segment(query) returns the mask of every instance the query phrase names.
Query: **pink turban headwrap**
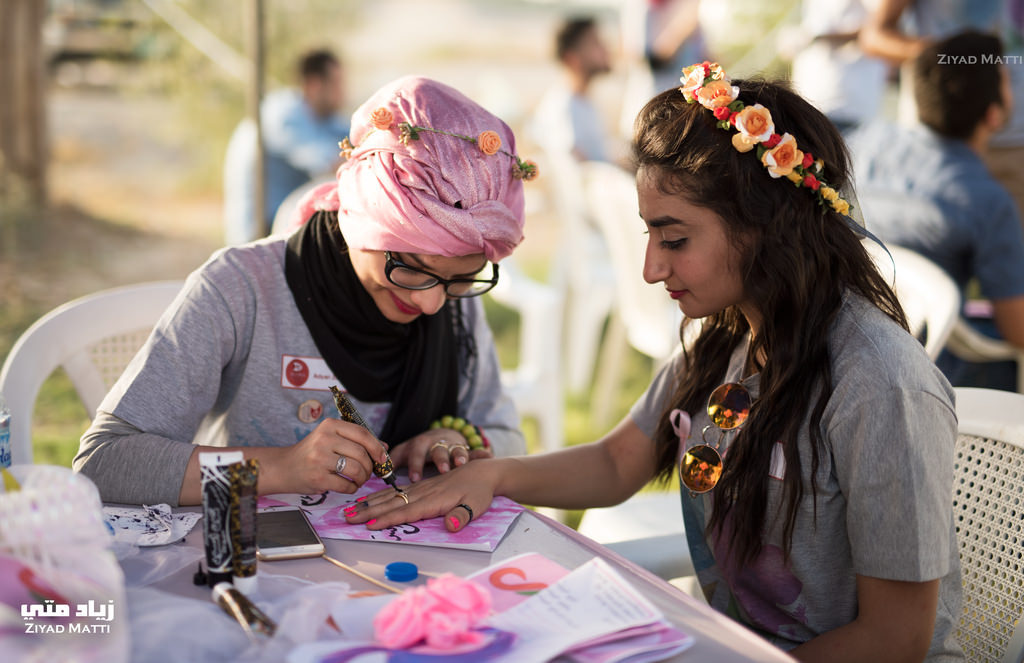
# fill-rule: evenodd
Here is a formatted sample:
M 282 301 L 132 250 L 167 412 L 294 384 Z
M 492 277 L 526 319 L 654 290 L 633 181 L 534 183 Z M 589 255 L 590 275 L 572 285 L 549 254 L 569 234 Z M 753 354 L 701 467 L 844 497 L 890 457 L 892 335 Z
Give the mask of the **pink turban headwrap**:
M 337 184 L 330 182 L 316 188 L 300 200 L 289 227 L 303 224 L 315 210 L 338 210 L 340 229 L 351 248 L 455 256 L 483 253 L 495 263 L 510 254 L 523 239 L 524 197 L 522 180 L 514 177 L 515 159 L 500 151 L 488 156 L 474 142 L 429 131 L 418 131 L 419 139 L 400 143 L 399 123 L 474 137 L 488 130 L 499 134 L 502 151 L 515 155 L 515 138 L 505 123 L 456 90 L 429 78 L 406 76 L 383 87 L 358 108 L 352 118 L 351 141 L 355 146 L 348 160 L 337 170 Z M 380 108 L 390 111 L 393 121 L 388 129 L 375 129 L 370 115 Z

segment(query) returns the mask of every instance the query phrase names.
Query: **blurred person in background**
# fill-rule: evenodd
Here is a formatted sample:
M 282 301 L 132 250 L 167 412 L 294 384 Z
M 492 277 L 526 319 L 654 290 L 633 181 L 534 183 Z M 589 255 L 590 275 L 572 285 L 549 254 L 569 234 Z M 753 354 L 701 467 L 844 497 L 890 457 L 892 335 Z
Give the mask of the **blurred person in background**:
M 860 42 L 866 52 L 902 66 L 900 74 L 900 89 L 898 114 L 901 122 L 911 124 L 916 121 L 909 63 L 927 44 L 967 29 L 972 29 L 994 34 L 1000 37 L 1003 47 L 1002 63 L 1007 65 L 1013 97 L 1018 100 L 1024 99 L 1024 0 L 880 0 L 860 33 Z M 994 135 L 984 157 L 990 171 L 1009 190 L 1019 209 L 1024 209 L 1024 168 L 1019 167 L 1024 157 L 1024 103 L 1017 103 L 1005 126 Z
M 256 148 L 255 125 L 248 117 L 237 126 L 229 142 L 224 161 L 224 224 L 225 243 L 229 245 L 244 243 L 265 235 L 279 206 L 293 190 L 317 177 L 328 175 L 339 165 L 338 144 L 349 132 L 349 123 L 339 113 L 344 103 L 343 67 L 337 56 L 329 50 L 311 50 L 301 56 L 296 66 L 300 88 L 279 90 L 267 95 L 261 103 L 261 119 L 264 149 L 264 205 L 259 215 L 253 208 Z
M 925 46 L 912 62 L 911 73 L 919 124 L 909 128 L 879 121 L 850 138 L 856 177 L 869 223 L 883 240 L 912 249 L 939 265 L 955 280 L 966 300 L 969 283 L 976 280 L 982 295 L 992 302 L 992 318 L 970 320 L 982 332 L 1024 348 L 1024 240 L 1019 209 L 1008 192 L 989 172 L 983 160 L 992 138 L 1007 124 L 1014 106 L 1006 66 L 998 62 L 1002 52 L 998 36 L 969 30 Z M 1015 362 L 968 363 L 944 352 L 936 361 L 953 385 L 1017 390 Z M 902 197 L 901 205 L 870 207 L 872 191 Z
M 622 37 L 622 50 L 627 72 L 619 125 L 623 136 L 631 136 L 635 117 L 648 100 L 660 91 L 679 86 L 679 76 L 682 68 L 692 63 L 711 59 L 700 20 L 700 0 L 623 0 L 620 13 Z
M 874 119 L 880 112 L 887 83 L 888 65 L 883 59 L 866 54 L 858 42 L 859 33 L 876 0 L 833 0 L 827 3 L 811 0 L 804 0 L 801 6 L 801 20 L 798 37 L 804 44 L 793 56 L 791 79 L 797 91 L 832 120 L 845 136 L 858 127 Z
M 640 12 L 640 18 L 643 22 L 643 53 L 654 79 L 654 93 L 678 86 L 680 69 L 688 64 L 706 59 L 708 54 L 699 15 L 700 0 L 626 0 L 626 11 Z
M 561 76 L 547 91 L 538 106 L 531 128 L 534 139 L 549 152 L 570 153 L 576 161 L 608 161 L 610 152 L 606 124 L 589 94 L 593 80 L 611 72 L 611 57 L 594 17 L 575 17 L 564 20 L 555 34 L 555 55 L 561 67 Z

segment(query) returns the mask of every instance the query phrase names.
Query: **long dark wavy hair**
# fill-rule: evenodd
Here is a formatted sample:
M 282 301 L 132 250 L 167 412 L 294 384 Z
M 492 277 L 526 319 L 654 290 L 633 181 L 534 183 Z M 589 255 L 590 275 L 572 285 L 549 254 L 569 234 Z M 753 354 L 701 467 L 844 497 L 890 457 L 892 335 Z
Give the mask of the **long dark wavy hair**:
M 820 205 L 810 190 L 797 187 L 784 178 L 772 179 L 754 152 L 740 153 L 730 144 L 733 132 L 717 128 L 713 113 L 696 103 L 688 103 L 679 91 L 672 88 L 649 101 L 636 120 L 633 149 L 636 166 L 654 176 L 660 191 L 714 211 L 724 222 L 727 237 L 740 248 L 742 281 L 746 299 L 755 302 L 764 320 L 747 354 L 760 374 L 760 394 L 745 425 L 732 441 L 722 477 L 713 492 L 713 510 L 707 531 L 720 533 L 728 515 L 732 520 L 729 546 L 738 563 L 749 562 L 759 554 L 765 525 L 770 461 L 774 441 L 783 441 L 786 468 L 783 487 L 785 555 L 789 553 L 798 506 L 806 494 L 814 495 L 823 439 L 819 421 L 833 390 L 828 332 L 841 306 L 844 291 L 860 293 L 905 329 L 906 319 L 895 295 L 842 215 Z M 684 346 L 684 359 L 677 386 L 655 432 L 659 478 L 668 481 L 675 469 L 678 441 L 666 414 L 674 407 L 694 414 L 705 408 L 708 395 L 723 380 L 732 350 L 749 334 L 749 324 L 735 305 L 705 318 L 699 336 L 689 349 Z M 849 186 L 849 159 L 843 140 L 834 126 L 816 109 L 782 84 L 758 80 L 733 80 L 745 105 L 762 104 L 770 110 L 777 133 L 791 132 L 801 149 L 825 161 L 823 178 L 838 190 Z M 800 450 L 795 443 L 802 426 L 810 426 L 811 485 L 803 484 Z

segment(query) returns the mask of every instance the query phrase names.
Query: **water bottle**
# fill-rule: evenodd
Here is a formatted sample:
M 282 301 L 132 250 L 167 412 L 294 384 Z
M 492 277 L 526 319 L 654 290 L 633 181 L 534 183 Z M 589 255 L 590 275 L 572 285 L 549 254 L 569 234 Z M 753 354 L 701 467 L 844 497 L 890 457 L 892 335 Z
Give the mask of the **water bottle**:
M 10 436 L 10 424 L 11 416 L 2 394 L 0 394 L 0 468 L 4 468 L 9 467 L 12 463 Z

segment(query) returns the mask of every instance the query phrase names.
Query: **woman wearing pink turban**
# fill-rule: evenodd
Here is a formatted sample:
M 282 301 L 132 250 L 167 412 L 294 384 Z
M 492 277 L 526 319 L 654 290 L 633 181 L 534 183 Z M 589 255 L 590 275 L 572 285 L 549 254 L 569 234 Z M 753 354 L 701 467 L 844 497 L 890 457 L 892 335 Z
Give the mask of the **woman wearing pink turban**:
M 525 448 L 512 401 L 501 391 L 498 361 L 479 298 L 499 279 L 498 264 L 523 239 L 523 179 L 532 179 L 536 167 L 515 155 L 515 139 L 507 125 L 454 89 L 423 77 L 404 77 L 380 89 L 353 114 L 351 141 L 342 143 L 348 159 L 338 170 L 337 181 L 317 188 L 299 204 L 292 233 L 221 250 L 192 275 L 139 354 L 104 399 L 74 461 L 74 467 L 93 478 L 106 502 L 196 504 L 200 498 L 198 451 L 236 447 L 261 462 L 259 493 L 352 492 L 372 474 L 372 463 L 384 461 L 384 447 L 368 431 L 337 419 L 329 387 L 336 384 L 347 393 L 379 439 L 389 443 L 395 465 L 408 465 L 410 480 L 418 480 L 427 461 L 443 472 L 477 457 L 523 453 Z

